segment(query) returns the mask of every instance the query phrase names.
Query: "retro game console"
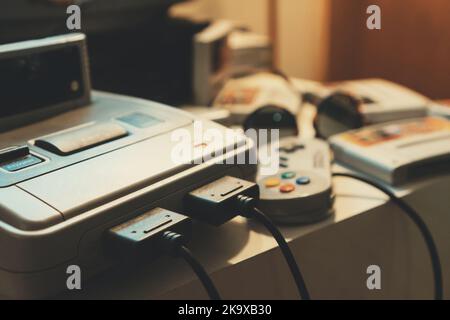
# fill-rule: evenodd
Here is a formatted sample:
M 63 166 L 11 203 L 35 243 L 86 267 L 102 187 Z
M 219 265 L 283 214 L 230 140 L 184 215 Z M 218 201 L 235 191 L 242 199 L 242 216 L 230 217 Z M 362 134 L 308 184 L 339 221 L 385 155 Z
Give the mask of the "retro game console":
M 194 57 L 193 64 L 194 68 L 193 73 L 193 88 L 194 102 L 199 105 L 209 105 L 216 93 L 220 90 L 221 82 L 226 66 L 226 49 L 228 35 L 234 30 L 234 23 L 224 20 L 220 20 L 215 22 L 204 30 L 196 35 L 193 40 L 193 53 Z
M 193 43 L 193 95 L 195 104 L 205 106 L 210 105 L 225 82 L 230 76 L 239 72 L 251 70 L 271 69 L 273 66 L 273 50 L 270 40 L 266 35 L 256 34 L 247 30 L 235 22 L 224 20 L 218 20 L 213 22 L 203 30 L 194 36 Z
M 172 133 L 179 128 L 192 136 L 210 129 L 225 133 L 226 128 L 183 111 L 150 101 L 107 93 L 91 91 L 88 72 L 85 38 L 81 33 L 0 46 L 0 82 L 12 91 L 1 93 L 0 132 L 0 295 L 4 297 L 23 298 L 47 297 L 66 289 L 67 269 L 69 265 L 80 265 L 84 281 L 117 263 L 104 250 L 103 236 L 106 230 L 155 207 L 161 207 L 180 212 L 184 195 L 204 184 L 226 175 L 250 179 L 256 174 L 256 165 L 225 161 L 247 154 L 253 145 L 244 135 L 236 134 L 234 141 L 222 143 L 193 139 L 188 143 L 189 161 L 181 162 L 174 161 L 172 151 L 181 142 L 173 140 Z
M 367 127 L 333 136 L 330 140 L 331 145 L 334 151 L 336 160 L 355 169 L 395 186 L 410 182 L 420 178 L 450 170 L 450 121 L 444 118 L 434 117 L 419 118 L 399 121 Z

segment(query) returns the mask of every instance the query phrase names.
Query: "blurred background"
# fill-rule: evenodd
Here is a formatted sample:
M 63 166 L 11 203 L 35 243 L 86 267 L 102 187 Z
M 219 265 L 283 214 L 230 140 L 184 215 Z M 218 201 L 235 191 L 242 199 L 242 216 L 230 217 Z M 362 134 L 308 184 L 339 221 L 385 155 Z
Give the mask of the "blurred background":
M 445 98 L 449 96 L 450 88 L 450 24 L 447 16 L 450 11 L 450 0 L 414 0 L 402 1 L 380 0 L 199 0 L 181 6 L 189 7 L 193 14 L 203 15 L 204 17 L 233 19 L 243 22 L 258 32 L 271 35 L 276 49 L 276 62 L 279 67 L 291 76 L 322 81 L 331 81 L 371 77 L 382 77 L 405 85 L 434 98 Z M 382 10 L 382 31 L 366 29 L 367 7 L 373 4 L 379 5 Z
M 216 21 L 224 19 L 235 23 L 237 27 L 266 37 L 270 43 L 273 67 L 284 72 L 288 76 L 325 82 L 370 77 L 381 77 L 407 86 L 434 99 L 448 98 L 450 94 L 450 26 L 448 20 L 450 0 L 410 0 L 406 1 L 370 0 L 196 0 L 189 1 L 175 0 L 88 0 L 82 1 L 58 0 L 2 0 L 0 14 L 0 43 L 4 43 L 68 32 L 65 26 L 65 7 L 71 3 L 79 3 L 82 9 L 82 31 L 88 34 L 93 82 L 95 88 L 143 97 L 176 105 L 192 101 L 194 66 L 193 40 L 195 36 Z M 382 30 L 368 30 L 366 26 L 366 8 L 374 3 L 382 8 Z

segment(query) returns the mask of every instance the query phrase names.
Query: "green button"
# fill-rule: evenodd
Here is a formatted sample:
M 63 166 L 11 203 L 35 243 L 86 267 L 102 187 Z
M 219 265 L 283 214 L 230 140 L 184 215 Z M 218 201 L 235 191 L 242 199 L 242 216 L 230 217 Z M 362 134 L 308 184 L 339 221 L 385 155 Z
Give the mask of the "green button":
M 294 172 L 287 172 L 285 173 L 284 173 L 281 175 L 282 179 L 291 179 L 295 177 L 296 175 L 296 173 Z

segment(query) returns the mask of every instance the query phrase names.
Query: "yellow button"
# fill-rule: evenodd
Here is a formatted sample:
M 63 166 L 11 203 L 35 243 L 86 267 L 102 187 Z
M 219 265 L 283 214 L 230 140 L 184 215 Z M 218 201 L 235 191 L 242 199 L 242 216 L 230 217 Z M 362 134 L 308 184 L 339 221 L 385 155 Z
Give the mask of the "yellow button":
M 270 178 L 265 181 L 265 187 L 270 188 L 276 187 L 280 185 L 281 181 L 277 178 Z

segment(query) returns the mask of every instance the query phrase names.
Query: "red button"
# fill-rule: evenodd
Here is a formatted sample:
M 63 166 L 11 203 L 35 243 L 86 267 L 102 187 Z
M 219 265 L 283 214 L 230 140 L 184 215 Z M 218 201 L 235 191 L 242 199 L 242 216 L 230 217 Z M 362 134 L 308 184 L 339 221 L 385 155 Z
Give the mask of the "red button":
M 294 191 L 296 187 L 294 186 L 296 185 L 290 184 L 285 184 L 280 187 L 280 192 L 283 193 L 290 193 Z

